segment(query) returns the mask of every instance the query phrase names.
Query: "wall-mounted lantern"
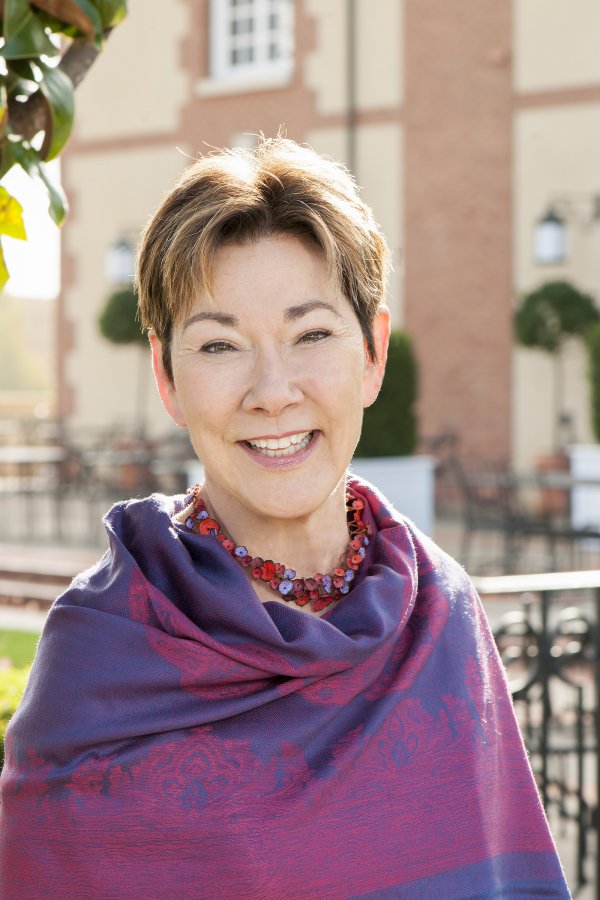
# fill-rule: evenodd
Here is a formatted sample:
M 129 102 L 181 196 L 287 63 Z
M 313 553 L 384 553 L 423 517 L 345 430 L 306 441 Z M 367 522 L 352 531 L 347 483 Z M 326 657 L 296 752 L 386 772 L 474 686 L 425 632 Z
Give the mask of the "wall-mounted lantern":
M 125 237 L 120 237 L 108 247 L 105 257 L 105 277 L 111 286 L 119 286 L 128 284 L 134 278 L 135 266 L 135 251 L 131 242 Z
M 600 193 L 575 193 L 561 194 L 553 198 L 546 212 L 536 223 L 534 231 L 534 242 L 533 246 L 534 260 L 538 265 L 561 265 L 567 261 L 568 236 L 568 221 L 576 221 L 583 229 L 600 222 Z

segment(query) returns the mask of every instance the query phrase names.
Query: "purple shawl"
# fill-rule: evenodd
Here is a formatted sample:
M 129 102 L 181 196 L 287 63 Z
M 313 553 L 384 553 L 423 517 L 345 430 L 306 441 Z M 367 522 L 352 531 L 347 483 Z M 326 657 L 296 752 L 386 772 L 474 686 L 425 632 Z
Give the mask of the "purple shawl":
M 159 496 L 115 505 L 106 518 L 111 547 L 96 566 L 78 577 L 51 609 L 22 704 L 9 726 L 1 785 L 0 896 L 6 900 L 82 898 L 261 898 L 320 898 L 565 898 L 569 896 L 514 718 L 503 672 L 479 600 L 462 569 L 364 483 L 353 481 L 374 530 L 361 576 L 348 596 L 320 620 L 290 605 L 258 601 L 243 570 L 213 538 L 190 533 L 170 520 L 184 499 Z

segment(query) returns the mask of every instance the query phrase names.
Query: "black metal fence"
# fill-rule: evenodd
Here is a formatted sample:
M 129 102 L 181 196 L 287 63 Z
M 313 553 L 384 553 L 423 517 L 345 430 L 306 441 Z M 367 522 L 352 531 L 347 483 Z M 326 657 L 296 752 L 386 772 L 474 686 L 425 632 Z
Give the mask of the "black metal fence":
M 560 844 L 569 882 L 574 896 L 595 884 L 595 897 L 600 899 L 600 855 L 598 849 L 600 762 L 600 710 L 600 570 L 582 572 L 474 578 L 477 589 L 485 604 L 510 600 L 512 611 L 500 616 L 494 630 L 495 639 L 505 666 L 517 713 L 544 804 Z M 514 609 L 514 597 L 520 598 L 520 609 Z

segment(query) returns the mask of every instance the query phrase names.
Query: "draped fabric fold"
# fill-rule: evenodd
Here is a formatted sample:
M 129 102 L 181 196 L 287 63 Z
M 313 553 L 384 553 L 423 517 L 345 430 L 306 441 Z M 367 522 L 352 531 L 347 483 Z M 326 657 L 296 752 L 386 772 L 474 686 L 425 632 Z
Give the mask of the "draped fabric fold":
M 243 571 L 214 539 L 188 532 L 172 520 L 184 499 L 158 496 L 116 505 L 106 518 L 111 547 L 96 566 L 78 577 L 50 611 L 21 707 L 7 729 L 5 767 L 1 777 L 0 896 L 8 900 L 27 898 L 284 898 L 438 898 L 492 897 L 565 898 L 569 896 L 514 718 L 503 672 L 480 603 L 462 569 L 363 482 L 351 481 L 351 489 L 364 498 L 374 535 L 356 585 L 343 601 L 320 618 L 274 601 L 261 604 Z

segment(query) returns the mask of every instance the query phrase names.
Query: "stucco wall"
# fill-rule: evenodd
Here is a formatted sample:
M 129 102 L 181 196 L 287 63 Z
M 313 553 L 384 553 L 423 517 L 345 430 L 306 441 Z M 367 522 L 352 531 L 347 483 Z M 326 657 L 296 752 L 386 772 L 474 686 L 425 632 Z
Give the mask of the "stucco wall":
M 108 136 L 120 138 L 150 133 L 158 134 L 172 131 L 177 126 L 181 99 L 186 94 L 188 78 L 179 61 L 181 42 L 189 27 L 188 6 L 181 0 L 170 0 L 166 14 L 164 4 L 142 0 L 128 0 L 129 13 L 127 19 L 109 36 L 104 54 L 77 90 L 76 138 L 86 141 L 104 139 Z
M 514 62 L 515 84 L 518 91 L 535 91 L 580 86 L 600 82 L 600 3 L 595 0 L 513 0 L 514 32 Z
M 358 109 L 365 110 L 401 105 L 403 90 L 403 0 L 360 0 L 356 4 L 355 40 L 356 44 L 356 100 Z M 346 0 L 305 0 L 304 5 L 308 14 L 313 17 L 316 31 L 315 47 L 307 56 L 304 67 L 306 84 L 315 91 L 317 110 L 322 116 L 346 112 L 348 100 L 347 61 L 348 25 Z

